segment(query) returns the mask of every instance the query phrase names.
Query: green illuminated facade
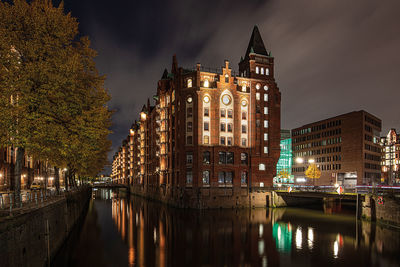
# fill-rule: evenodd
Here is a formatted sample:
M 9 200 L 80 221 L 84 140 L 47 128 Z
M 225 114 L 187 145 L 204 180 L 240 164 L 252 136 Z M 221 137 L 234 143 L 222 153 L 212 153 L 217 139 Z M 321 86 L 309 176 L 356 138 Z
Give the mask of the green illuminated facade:
M 280 146 L 281 150 L 280 157 L 277 164 L 276 168 L 277 174 L 275 178 L 274 179 L 274 184 L 293 184 L 294 182 L 294 178 L 292 174 L 292 163 L 293 159 L 292 150 L 292 141 L 291 137 L 290 130 L 281 130 L 281 137 Z

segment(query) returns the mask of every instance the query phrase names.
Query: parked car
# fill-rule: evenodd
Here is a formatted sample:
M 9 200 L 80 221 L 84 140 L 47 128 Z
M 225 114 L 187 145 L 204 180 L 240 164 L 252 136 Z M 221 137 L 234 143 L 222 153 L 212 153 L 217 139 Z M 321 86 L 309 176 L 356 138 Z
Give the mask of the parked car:
M 31 185 L 30 188 L 32 190 L 39 190 L 44 189 L 44 184 L 40 181 L 34 180 Z

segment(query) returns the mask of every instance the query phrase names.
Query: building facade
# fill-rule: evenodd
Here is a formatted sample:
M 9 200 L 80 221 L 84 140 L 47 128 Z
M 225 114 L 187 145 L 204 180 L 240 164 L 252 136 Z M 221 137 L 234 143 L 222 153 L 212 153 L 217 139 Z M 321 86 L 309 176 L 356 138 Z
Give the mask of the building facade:
M 291 134 L 290 130 L 281 130 L 280 150 L 280 157 L 277 164 L 276 171 L 277 175 L 274 178 L 274 185 L 287 185 L 294 184 L 294 178 L 292 174 L 292 165 L 293 161 L 292 144 Z
M 130 176 L 120 177 L 121 159 L 120 150 L 114 155 L 113 170 L 113 178 L 131 184 L 134 189 L 148 195 L 168 195 L 170 199 L 186 196 L 190 198 L 202 196 L 236 195 L 241 196 L 255 188 L 272 186 L 273 178 L 276 174 L 276 166 L 280 153 L 280 107 L 281 95 L 274 78 L 274 59 L 265 47 L 257 27 L 254 27 L 244 58 L 239 62 L 239 74 L 233 72 L 227 60 L 221 70 L 210 70 L 198 64 L 192 69 L 179 68 L 174 55 L 171 71 L 165 70 L 157 85 L 157 94 L 153 97 L 154 105 L 149 101 L 143 107 L 138 120 L 130 129 L 131 150 L 128 154 L 131 159 L 128 172 Z
M 379 138 L 381 130 L 381 120 L 365 111 L 361 110 L 341 115 L 305 125 L 292 130 L 293 153 L 295 158 L 292 171 L 295 177 L 295 182 L 319 185 L 333 185 L 336 183 L 340 185 L 350 186 L 379 183 L 381 174 L 380 165 L 381 149 L 379 143 Z M 315 163 L 321 172 L 321 177 L 312 181 L 306 178 L 304 173 L 310 163 Z
M 396 133 L 396 129 L 391 129 L 388 133 L 386 137 L 381 137 L 382 157 L 382 163 L 381 161 L 382 169 L 382 173 L 381 182 L 385 184 L 392 185 L 400 185 L 400 135 Z

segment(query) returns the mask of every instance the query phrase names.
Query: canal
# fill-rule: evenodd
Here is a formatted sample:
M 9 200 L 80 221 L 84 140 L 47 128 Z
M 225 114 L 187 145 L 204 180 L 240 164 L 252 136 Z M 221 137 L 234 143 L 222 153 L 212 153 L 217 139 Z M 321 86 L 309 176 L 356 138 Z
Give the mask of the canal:
M 324 266 L 400 266 L 400 231 L 379 226 L 364 221 L 356 223 L 354 217 L 354 208 L 343 203 L 306 209 L 281 208 L 277 209 L 209 210 L 204 211 L 175 209 L 158 203 L 147 201 L 141 198 L 129 196 L 120 191 L 113 191 L 109 189 L 99 189 L 94 192 L 87 214 L 72 234 L 53 262 L 52 266 Z

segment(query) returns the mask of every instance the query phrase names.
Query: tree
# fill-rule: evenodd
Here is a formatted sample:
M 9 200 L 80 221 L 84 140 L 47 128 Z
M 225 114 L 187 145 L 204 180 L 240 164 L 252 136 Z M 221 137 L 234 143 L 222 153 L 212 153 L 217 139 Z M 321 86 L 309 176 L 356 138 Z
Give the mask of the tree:
M 317 179 L 320 178 L 321 174 L 321 172 L 315 163 L 311 163 L 305 172 L 306 177 L 313 179 Z
M 78 38 L 78 22 L 69 14 L 65 14 L 62 4 L 55 8 L 49 0 L 34 0 L 28 3 L 24 0 L 14 0 L 12 4 L 0 2 L 0 91 L 1 95 L 0 106 L 0 145 L 16 147 L 18 162 L 25 151 L 36 158 L 45 161 L 56 167 L 69 167 L 69 174 L 77 174 L 98 173 L 102 168 L 111 143 L 108 139 L 111 113 L 106 104 L 110 97 L 104 87 L 104 76 L 100 76 L 95 66 L 94 59 L 96 52 L 90 48 L 90 43 L 87 37 Z M 16 185 L 15 192 L 19 195 L 20 181 L 20 173 L 16 172 Z

